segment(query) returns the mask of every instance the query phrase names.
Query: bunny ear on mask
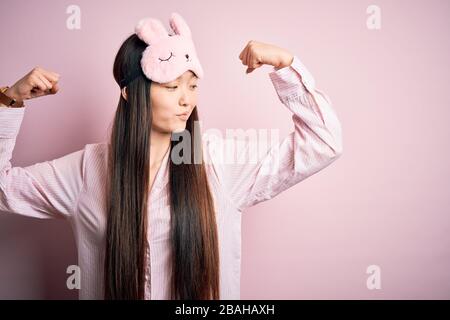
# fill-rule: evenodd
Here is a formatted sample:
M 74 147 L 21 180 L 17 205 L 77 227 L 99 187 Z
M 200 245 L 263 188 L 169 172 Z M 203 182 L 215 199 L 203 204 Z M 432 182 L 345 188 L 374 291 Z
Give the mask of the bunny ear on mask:
M 135 28 L 135 32 L 138 37 L 143 41 L 149 45 L 152 45 L 157 42 L 162 38 L 168 37 L 168 33 L 166 29 L 160 20 L 152 18 L 145 18 L 140 20 L 137 24 Z
M 169 21 L 170 26 L 171 28 L 175 33 L 175 34 L 184 36 L 191 37 L 191 31 L 188 25 L 184 19 L 181 15 L 175 12 L 173 12 Z

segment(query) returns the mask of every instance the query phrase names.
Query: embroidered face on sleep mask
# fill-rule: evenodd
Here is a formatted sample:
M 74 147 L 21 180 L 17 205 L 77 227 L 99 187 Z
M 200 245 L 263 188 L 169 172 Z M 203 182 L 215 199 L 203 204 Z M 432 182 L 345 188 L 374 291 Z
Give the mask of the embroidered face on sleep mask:
M 142 55 L 141 62 L 142 72 L 151 80 L 160 83 L 166 83 L 174 80 L 188 70 L 192 70 L 198 78 L 203 78 L 203 70 L 196 53 L 195 47 L 192 39 L 191 30 L 180 14 L 173 12 L 169 21 L 170 26 L 174 33 L 171 36 L 159 20 L 152 18 L 145 18 L 140 20 L 135 27 L 135 33 L 141 40 L 148 44 Z

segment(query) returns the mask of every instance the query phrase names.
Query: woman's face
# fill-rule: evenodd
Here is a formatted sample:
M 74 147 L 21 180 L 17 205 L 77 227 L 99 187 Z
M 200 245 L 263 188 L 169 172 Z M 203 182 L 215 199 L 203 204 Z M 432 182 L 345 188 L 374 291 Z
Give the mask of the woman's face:
M 162 83 L 152 82 L 150 92 L 153 119 L 152 130 L 164 133 L 170 133 L 179 131 L 183 131 L 186 127 L 186 123 L 197 103 L 198 94 L 197 93 L 197 85 L 198 79 L 192 71 L 188 70 L 175 80 L 167 83 Z M 186 115 L 181 114 L 186 113 Z

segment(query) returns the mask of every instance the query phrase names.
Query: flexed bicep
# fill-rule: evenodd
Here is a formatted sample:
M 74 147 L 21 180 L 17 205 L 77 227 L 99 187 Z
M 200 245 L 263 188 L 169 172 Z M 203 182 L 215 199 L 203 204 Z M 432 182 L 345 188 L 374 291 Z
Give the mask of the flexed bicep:
M 261 156 L 257 155 L 257 161 L 253 161 L 255 149 L 251 141 L 244 141 L 245 146 L 233 150 L 238 153 L 235 159 L 246 159 L 243 161 L 226 162 L 217 160 L 224 158 L 215 156 L 221 183 L 235 205 L 241 210 L 274 197 L 280 193 L 319 171 L 329 165 L 342 154 L 342 139 L 341 126 L 336 114 L 331 107 L 330 100 L 325 94 L 315 88 L 314 80 L 298 58 L 294 57 L 292 65 L 272 72 L 269 75 L 281 101 L 292 113 L 292 121 L 295 129 L 279 142 L 275 144 L 265 153 Z M 210 149 L 222 155 L 231 150 L 226 144 L 226 140 L 217 140 Z

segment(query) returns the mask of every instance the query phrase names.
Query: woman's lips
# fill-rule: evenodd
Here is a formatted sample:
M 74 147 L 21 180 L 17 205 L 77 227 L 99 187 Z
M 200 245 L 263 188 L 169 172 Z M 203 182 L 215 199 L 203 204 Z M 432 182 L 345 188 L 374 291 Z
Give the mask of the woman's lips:
M 180 119 L 185 121 L 189 118 L 189 114 L 187 113 L 182 113 L 184 114 L 180 114 L 176 116 L 180 118 Z

